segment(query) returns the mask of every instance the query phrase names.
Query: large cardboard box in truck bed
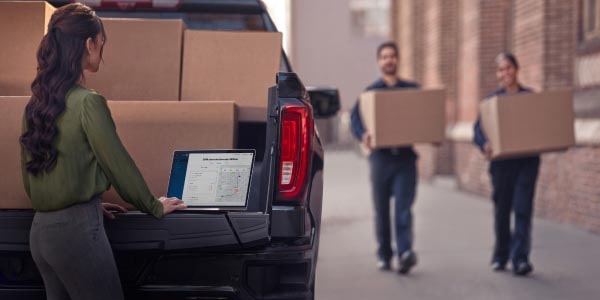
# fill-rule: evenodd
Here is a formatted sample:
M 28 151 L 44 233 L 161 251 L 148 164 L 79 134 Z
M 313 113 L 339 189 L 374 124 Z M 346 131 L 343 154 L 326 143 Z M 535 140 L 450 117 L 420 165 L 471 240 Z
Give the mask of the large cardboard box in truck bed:
M 172 159 L 173 150 L 218 149 L 232 149 L 235 145 L 237 124 L 235 103 L 223 101 L 215 102 L 136 101 L 109 101 L 109 105 L 119 136 L 144 176 L 152 192 L 158 197 L 166 194 Z M 0 209 L 22 209 L 31 208 L 31 203 L 24 189 L 21 173 L 19 137 L 21 133 L 22 115 L 30 97 L 0 97 L 0 160 L 5 176 L 0 176 L 0 190 L 4 194 L 0 201 Z M 112 189 L 103 196 L 105 201 L 121 204 L 131 208 Z
M 236 111 L 236 103 L 228 101 L 208 102 L 203 101 L 185 102 L 163 101 L 109 101 L 108 103 L 119 135 L 123 143 L 141 171 L 153 194 L 158 197 L 166 195 L 171 167 L 173 151 L 178 150 L 219 149 L 230 149 L 235 148 L 237 122 Z M 121 204 L 125 204 L 112 189 L 103 196 L 105 201 Z
M 19 140 L 21 134 L 22 120 L 25 107 L 31 97 L 4 97 L 0 96 L 0 164 L 2 167 L 2 174 L 0 177 L 0 191 L 3 195 L 0 198 L 0 209 L 20 209 L 31 208 L 31 203 L 25 191 L 22 179 L 21 162 L 21 150 Z
M 102 18 L 107 37 L 103 52 L 104 62 L 100 66 L 99 73 L 86 73 L 86 86 L 95 90 L 108 99 L 134 100 L 154 100 L 179 99 L 181 68 L 181 56 L 183 29 L 183 24 L 181 20 L 131 19 L 120 19 Z
M 273 32 L 230 32 L 185 30 L 183 52 L 181 100 L 234 100 L 239 106 L 239 120 L 244 121 L 252 121 L 265 122 L 268 103 L 268 88 L 275 85 L 275 79 L 281 63 L 281 33 Z
M 482 102 L 480 106 L 481 110 L 481 125 L 493 150 L 492 158 L 496 159 L 565 149 L 575 144 L 573 97 L 572 90 L 558 90 L 538 93 L 523 93 L 515 95 L 509 95 L 495 96 Z
M 432 90 L 404 89 L 402 90 L 375 90 L 366 92 L 361 95 L 359 107 L 362 121 L 368 131 L 372 133 L 371 146 L 375 148 L 405 146 L 417 143 L 431 143 L 442 142 L 445 138 L 446 115 L 445 110 L 445 90 Z
M 0 1 L 0 96 L 23 96 L 31 94 L 30 86 L 36 75 L 37 61 L 37 51 L 41 41 L 47 31 L 47 25 L 51 16 L 55 9 L 50 5 L 45 2 L 10 2 Z

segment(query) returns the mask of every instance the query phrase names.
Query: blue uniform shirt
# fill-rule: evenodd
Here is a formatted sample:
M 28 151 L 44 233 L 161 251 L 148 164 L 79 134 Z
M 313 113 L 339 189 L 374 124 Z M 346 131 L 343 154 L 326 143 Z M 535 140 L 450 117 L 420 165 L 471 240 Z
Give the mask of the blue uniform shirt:
M 365 89 L 365 91 L 376 90 L 393 90 L 398 89 L 417 88 L 421 87 L 417 83 L 408 81 L 398 80 L 394 86 L 389 87 L 381 77 Z M 358 99 L 352 110 L 351 115 L 351 130 L 356 139 L 360 141 L 362 140 L 362 137 L 366 131 L 360 115 Z M 411 147 L 403 147 L 399 148 L 395 148 L 395 153 L 400 154 L 405 153 L 414 156 L 415 154 Z M 391 149 L 383 149 L 380 151 L 388 151 Z
M 484 146 L 488 141 L 486 136 L 481 127 L 481 123 L 480 116 L 479 116 L 474 126 L 474 136 L 473 141 L 480 149 L 482 152 Z M 506 88 L 502 88 L 489 95 L 487 98 L 494 96 L 507 94 Z M 520 84 L 518 88 L 518 93 L 531 93 L 532 91 L 531 89 L 523 87 Z

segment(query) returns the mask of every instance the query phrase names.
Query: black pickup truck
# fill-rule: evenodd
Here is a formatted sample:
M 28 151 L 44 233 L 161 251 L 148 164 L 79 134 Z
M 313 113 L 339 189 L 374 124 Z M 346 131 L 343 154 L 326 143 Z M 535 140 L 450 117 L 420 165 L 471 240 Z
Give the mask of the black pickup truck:
M 127 299 L 314 299 L 316 266 L 318 254 L 323 194 L 324 151 L 313 119 L 333 116 L 339 109 L 339 95 L 336 89 L 306 89 L 291 67 L 283 52 L 280 71 L 276 76 L 276 85 L 269 90 L 267 122 L 238 122 L 238 148 L 255 149 L 257 153 L 247 209 L 243 211 L 183 211 L 170 214 L 160 220 L 138 212 L 120 213 L 115 220 L 106 220 L 105 225 L 115 256 Z M 188 28 L 207 30 L 234 30 L 277 31 L 263 3 L 259 0 L 107 1 L 88 1 L 101 17 L 152 18 L 181 18 Z M 29 252 L 28 240 L 33 214 L 32 210 L 0 210 L 0 299 L 45 299 L 43 283 Z M 56 7 L 66 4 L 70 1 L 49 1 Z

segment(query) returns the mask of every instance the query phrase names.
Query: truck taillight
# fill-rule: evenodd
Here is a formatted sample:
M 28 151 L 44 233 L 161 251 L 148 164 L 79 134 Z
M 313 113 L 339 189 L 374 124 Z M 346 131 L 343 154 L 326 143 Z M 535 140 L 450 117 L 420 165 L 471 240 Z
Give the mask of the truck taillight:
M 314 124 L 311 105 L 287 105 L 282 108 L 282 120 L 278 188 L 278 200 L 287 202 L 294 201 L 301 201 L 308 184 L 308 179 L 310 170 L 312 139 Z

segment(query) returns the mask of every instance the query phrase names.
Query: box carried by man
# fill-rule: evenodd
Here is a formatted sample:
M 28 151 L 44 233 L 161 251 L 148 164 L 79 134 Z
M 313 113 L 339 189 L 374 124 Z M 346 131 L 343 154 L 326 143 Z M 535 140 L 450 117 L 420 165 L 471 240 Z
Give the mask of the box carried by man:
M 405 146 L 417 143 L 438 143 L 444 141 L 446 121 L 445 116 L 445 90 L 419 90 L 415 89 L 405 90 L 374 90 L 363 93 L 360 98 L 360 108 L 361 118 L 368 132 L 372 135 L 371 142 L 371 147 L 378 148 Z
M 538 93 L 523 93 L 516 95 L 509 95 L 495 96 L 482 102 L 480 106 L 482 128 L 488 139 L 493 151 L 492 159 L 505 158 L 527 154 L 534 154 L 565 149 L 575 144 L 573 100 L 572 90 L 558 90 Z

